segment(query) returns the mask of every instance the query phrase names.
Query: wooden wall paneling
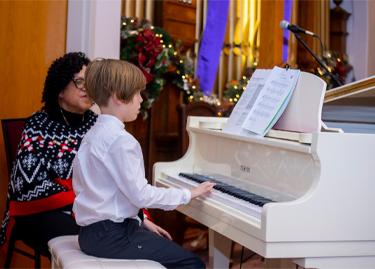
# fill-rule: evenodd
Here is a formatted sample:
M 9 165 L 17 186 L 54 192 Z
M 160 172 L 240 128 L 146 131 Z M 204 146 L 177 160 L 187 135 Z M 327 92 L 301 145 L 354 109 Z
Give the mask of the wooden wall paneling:
M 180 104 L 177 108 L 179 120 L 178 123 L 178 147 L 180 156 L 184 156 L 186 153 L 190 143 L 188 133 L 186 130 L 187 119 L 189 116 L 212 117 L 219 117 L 219 107 L 213 104 L 208 103 L 203 101 L 197 101 L 187 104 Z
M 151 182 L 148 176 L 147 171 L 149 157 L 149 153 L 150 129 L 150 110 L 149 112 L 149 116 L 145 119 L 143 119 L 143 115 L 141 114 L 140 113 L 135 121 L 126 123 L 125 126 L 126 131 L 128 132 L 135 137 L 135 139 L 139 142 L 141 147 L 144 160 L 145 171 L 146 173 L 146 178 Z
M 66 33 L 67 1 L 0 1 L 0 81 L 2 82 L 0 104 L 0 119 L 26 117 L 41 108 L 41 98 L 44 82 L 48 68 L 53 60 L 65 54 Z M 5 211 L 6 197 L 9 182 L 2 131 L 0 137 L 0 172 L 1 176 L 0 183 L 0 213 L 1 221 Z M 22 268 L 33 268 L 33 261 L 15 253 L 11 267 Z M 42 267 L 50 267 L 48 259 L 42 259 Z M 5 261 L 4 252 L 0 253 L 0 266 Z
M 173 84 L 169 82 L 165 85 L 163 90 L 161 91 L 160 98 L 154 101 L 151 111 L 150 119 L 151 121 L 150 132 L 148 168 L 147 172 L 149 183 L 151 183 L 153 172 L 153 165 L 157 162 L 165 161 L 168 162 L 176 160 L 180 158 L 178 147 L 178 117 L 176 107 L 180 100 L 180 90 Z M 158 209 L 150 209 L 149 211 L 154 222 L 169 232 L 175 242 L 182 245 L 184 236 L 183 232 L 184 230 L 184 215 L 175 210 L 173 211 L 165 211 Z
M 122 12 L 121 14 L 125 15 L 127 17 L 134 17 L 136 16 L 135 11 L 135 0 L 123 0 L 122 3 Z
M 154 101 L 151 110 L 150 121 L 151 119 L 149 149 L 149 159 L 147 175 L 150 183 L 151 183 L 153 166 L 156 162 L 165 161 L 172 161 L 176 160 L 180 157 L 177 153 L 177 149 L 178 117 L 176 108 L 180 101 L 180 90 L 173 84 L 169 82 L 165 85 L 163 90 L 161 91 L 160 98 Z
M 330 48 L 330 2 L 328 1 L 320 1 L 319 0 L 317 9 L 318 8 L 320 15 L 320 20 L 316 22 L 319 30 L 316 34 L 319 35 L 325 47 Z M 320 47 L 320 43 L 317 39 L 318 45 L 317 52 L 319 55 L 321 51 Z
M 140 20 L 145 17 L 145 1 L 136 1 L 135 6 L 135 16 L 139 18 Z
M 290 35 L 289 42 L 288 63 L 289 64 L 291 68 L 296 69 L 298 68 L 297 61 L 297 45 L 298 40 L 291 36 L 294 36 L 292 32 L 290 30 L 289 37 Z M 293 0 L 292 7 L 291 17 L 291 21 L 289 21 L 293 24 L 298 25 L 298 0 Z
M 271 69 L 275 66 L 280 66 L 282 63 L 282 52 L 283 32 L 279 25 L 283 19 L 284 1 L 282 0 L 272 0 L 268 1 L 260 1 L 261 7 L 260 30 L 259 34 L 260 36 L 259 59 L 258 63 L 257 68 L 264 69 Z
M 276 0 L 275 5 L 276 12 L 275 15 L 275 21 L 273 22 L 274 30 L 274 65 L 276 65 L 280 66 L 282 63 L 282 56 L 283 36 L 283 31 L 280 27 L 280 23 L 283 19 L 284 14 L 283 9 L 284 11 L 284 1 Z
M 317 10 L 316 9 L 316 1 L 305 1 L 299 0 L 298 7 L 299 10 L 298 15 L 298 26 L 304 29 L 312 29 L 311 31 L 313 32 L 315 27 L 314 26 L 315 18 Z M 298 68 L 302 71 L 314 73 L 315 69 L 319 64 L 304 46 L 298 41 L 297 50 L 297 60 Z M 302 34 L 300 35 L 309 48 L 314 51 L 314 37 L 307 35 Z M 294 36 L 291 38 L 295 38 Z
M 330 42 L 331 46 L 329 48 L 336 52 L 338 52 L 344 55 L 346 55 L 346 46 L 348 33 L 347 30 L 347 21 L 351 14 L 346 11 L 343 9 L 338 5 L 330 11 L 331 22 L 330 29 Z
M 193 48 L 196 41 L 195 35 L 196 21 L 196 0 L 192 0 L 190 4 L 187 2 L 181 2 L 177 0 L 170 0 L 166 1 L 155 1 L 155 6 L 154 25 L 163 27 L 172 37 L 174 42 L 181 40 L 182 47 L 184 45 L 183 51 L 186 52 L 189 48 Z
M 146 18 L 149 20 L 150 20 L 151 24 L 154 24 L 154 4 L 155 4 L 154 0 L 146 0 L 146 4 L 145 17 Z
M 125 15 L 127 17 L 137 17 L 141 20 L 144 18 L 146 18 L 153 24 L 154 15 L 153 17 L 154 4 L 155 0 L 122 0 L 121 3 L 121 15 Z
M 330 10 L 330 5 L 329 1 L 314 1 L 315 5 L 313 10 L 314 10 L 313 26 L 312 24 L 307 25 L 314 28 L 304 28 L 313 32 L 318 36 L 319 36 L 323 44 L 323 51 L 325 47 L 330 48 Z M 321 44 L 318 38 L 313 38 L 312 48 L 310 47 L 314 53 L 318 56 L 322 56 L 322 51 Z M 303 12 L 302 10 L 299 12 Z M 346 41 L 345 44 L 346 46 Z

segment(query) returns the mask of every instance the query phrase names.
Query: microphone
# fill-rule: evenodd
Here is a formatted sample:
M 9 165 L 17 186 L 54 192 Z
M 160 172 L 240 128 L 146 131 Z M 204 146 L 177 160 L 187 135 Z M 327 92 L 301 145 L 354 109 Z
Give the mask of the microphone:
M 280 28 L 286 30 L 288 29 L 289 30 L 295 33 L 302 33 L 317 37 L 317 35 L 309 31 L 303 29 L 284 20 L 280 22 Z
M 303 45 L 319 63 L 322 67 L 325 72 L 331 77 L 336 86 L 342 86 L 343 82 L 342 84 L 328 69 L 325 65 L 313 52 L 302 39 L 298 34 L 298 33 L 302 33 L 310 35 L 318 38 L 322 45 L 322 43 L 319 37 L 315 34 L 309 31 L 307 31 L 295 25 L 293 25 L 288 22 L 284 20 L 280 22 L 280 27 L 285 30 L 287 29 L 293 32 L 293 33 L 299 42 L 300 41 Z M 322 46 L 322 52 L 323 50 L 323 44 Z

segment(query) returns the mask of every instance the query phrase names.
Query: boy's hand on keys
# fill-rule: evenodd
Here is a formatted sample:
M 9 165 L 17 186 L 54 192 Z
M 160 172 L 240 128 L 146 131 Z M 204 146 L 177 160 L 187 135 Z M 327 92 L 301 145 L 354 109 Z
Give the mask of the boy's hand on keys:
M 212 183 L 207 181 L 200 184 L 197 188 L 190 190 L 191 194 L 191 199 L 193 199 L 197 197 L 201 196 L 208 193 L 212 193 L 213 192 L 212 189 L 216 184 L 217 183 Z

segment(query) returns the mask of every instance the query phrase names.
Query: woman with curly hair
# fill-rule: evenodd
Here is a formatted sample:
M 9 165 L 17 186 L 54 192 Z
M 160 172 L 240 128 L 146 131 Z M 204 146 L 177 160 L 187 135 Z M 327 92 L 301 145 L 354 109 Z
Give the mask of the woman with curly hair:
M 78 234 L 79 228 L 72 214 L 72 206 L 75 196 L 72 187 L 72 163 L 83 137 L 96 121 L 97 115 L 90 110 L 92 102 L 87 96 L 84 85 L 84 75 L 86 68 L 90 61 L 84 53 L 69 53 L 54 61 L 50 67 L 46 78 L 42 97 L 43 109 L 35 113 L 26 120 L 21 139 L 13 166 L 8 192 L 7 208 L 0 232 L 0 244 L 6 252 L 11 229 L 17 229 L 18 233 L 22 233 L 22 241 L 32 247 L 39 249 L 42 255 L 50 258 L 47 244 L 49 240 L 57 236 Z

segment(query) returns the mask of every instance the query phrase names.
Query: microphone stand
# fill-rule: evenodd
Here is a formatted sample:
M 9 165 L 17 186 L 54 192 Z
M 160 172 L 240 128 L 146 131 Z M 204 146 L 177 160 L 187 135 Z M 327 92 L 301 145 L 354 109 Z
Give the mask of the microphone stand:
M 333 81 L 336 85 L 337 86 L 342 86 L 343 84 L 330 72 L 324 64 L 311 50 L 298 34 L 297 32 L 292 31 L 297 39 L 297 40 L 301 42 L 304 46 L 310 53 L 319 63 L 321 66 L 325 71 L 325 72 L 329 74 Z

